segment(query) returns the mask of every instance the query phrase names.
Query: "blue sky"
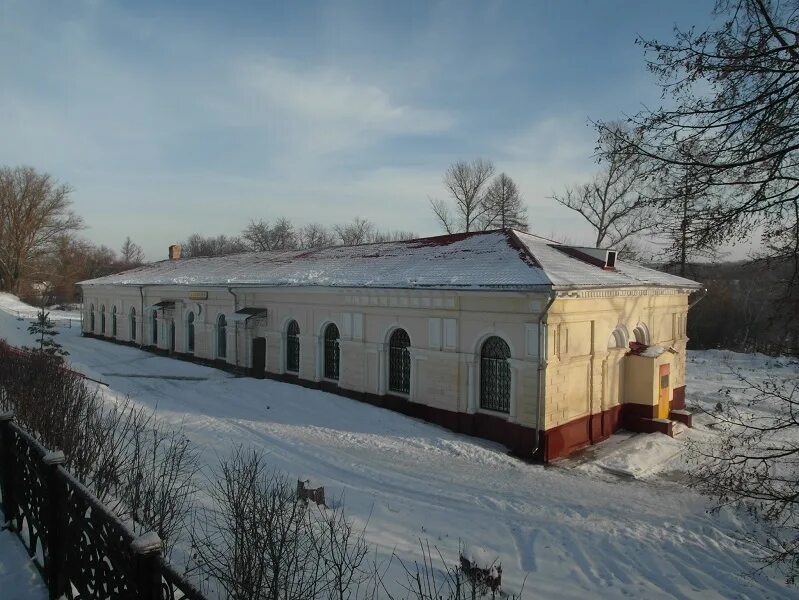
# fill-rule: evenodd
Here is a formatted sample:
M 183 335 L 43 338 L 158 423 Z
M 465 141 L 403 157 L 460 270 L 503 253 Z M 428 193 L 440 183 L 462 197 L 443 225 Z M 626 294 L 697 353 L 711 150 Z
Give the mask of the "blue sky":
M 25 0 L 4 0 L 0 5 L 0 165 L 30 164 L 74 186 L 74 208 L 87 221 L 84 236 L 117 249 L 127 234 L 143 246 L 149 258 L 161 258 L 168 244 L 193 232 L 234 234 L 252 218 L 290 217 L 299 224 L 312 221 L 330 224 L 364 216 L 382 227 L 438 234 L 427 198 L 446 196 L 440 179 L 447 165 L 459 159 L 486 158 L 517 180 L 528 205 L 532 232 L 587 243 L 591 234 L 580 218 L 548 199 L 553 192 L 592 176 L 594 138 L 588 119 L 613 118 L 659 102 L 659 89 L 647 69 L 635 36 L 670 38 L 674 25 L 707 25 L 713 2 L 652 0 L 472 2 L 106 2 L 101 0 L 45 3 Z

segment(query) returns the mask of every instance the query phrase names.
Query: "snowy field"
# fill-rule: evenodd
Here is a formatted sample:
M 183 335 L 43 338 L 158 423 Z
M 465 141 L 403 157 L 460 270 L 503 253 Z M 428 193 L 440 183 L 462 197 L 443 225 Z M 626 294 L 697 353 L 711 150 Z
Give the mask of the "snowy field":
M 707 499 L 684 487 L 684 439 L 708 437 L 707 417 L 694 418 L 699 426 L 675 439 L 660 435 L 621 433 L 571 459 L 546 467 L 511 458 L 500 445 L 453 433 L 430 424 L 338 396 L 277 382 L 236 377 L 224 372 L 81 336 L 77 322 L 68 328 L 69 313 L 63 313 L 57 339 L 66 346 L 73 368 L 110 385 L 104 393 L 156 408 L 162 420 L 184 427 L 210 465 L 237 443 L 267 451 L 272 465 L 290 474 L 324 484 L 329 498 L 343 496 L 348 514 L 367 525 L 367 540 L 386 557 L 395 551 L 404 558 L 415 559 L 420 538 L 428 541 L 454 560 L 460 540 L 501 561 L 505 588 L 518 589 L 526 577 L 524 598 L 799 598 L 799 590 L 784 584 L 776 573 L 745 577 L 753 568 L 750 549 L 736 539 L 735 532 L 749 525 L 730 511 L 709 515 Z M 740 355 L 717 352 L 692 352 L 689 356 L 688 404 L 711 408 L 719 399 L 718 388 L 735 383 L 729 367 L 740 368 L 755 378 L 772 369 L 799 370 L 797 365 L 757 355 Z M 36 313 L 11 296 L 0 294 L 0 337 L 16 345 L 31 344 L 23 317 Z

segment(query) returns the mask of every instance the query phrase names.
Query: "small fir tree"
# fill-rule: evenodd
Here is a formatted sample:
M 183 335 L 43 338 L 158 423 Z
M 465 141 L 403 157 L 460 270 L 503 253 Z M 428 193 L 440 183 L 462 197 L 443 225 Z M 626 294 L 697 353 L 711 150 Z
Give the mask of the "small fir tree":
M 28 332 L 37 337 L 38 343 L 38 351 L 52 356 L 62 358 L 69 354 L 61 345 L 54 340 L 54 336 L 58 335 L 54 322 L 48 318 L 50 313 L 41 308 L 36 317 L 28 328 Z

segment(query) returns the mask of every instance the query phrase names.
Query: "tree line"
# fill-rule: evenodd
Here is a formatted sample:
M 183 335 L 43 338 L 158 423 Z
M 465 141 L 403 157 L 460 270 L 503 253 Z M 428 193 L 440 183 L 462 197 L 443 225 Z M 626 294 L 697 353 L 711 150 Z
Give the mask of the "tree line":
M 77 302 L 81 296 L 76 282 L 126 270 L 142 265 L 145 260 L 143 249 L 128 236 L 118 250 L 86 240 L 79 235 L 84 228 L 84 220 L 72 210 L 72 187 L 28 166 L 0 167 L 0 291 L 11 292 L 36 305 Z M 204 236 L 195 232 L 181 243 L 184 256 L 216 256 L 249 251 L 274 251 L 317 248 L 338 245 L 351 245 L 374 242 L 403 240 L 418 237 L 414 232 L 395 230 L 382 230 L 368 220 L 356 216 L 352 221 L 332 226 L 314 223 L 298 226 L 285 217 L 270 221 L 252 219 L 239 235 Z
M 182 255 L 186 257 L 211 256 L 219 256 L 244 252 L 279 251 L 322 248 L 332 246 L 349 246 L 367 243 L 408 240 L 420 237 L 415 232 L 398 230 L 382 230 L 369 220 L 358 217 L 347 223 L 329 226 L 318 223 L 311 223 L 299 226 L 286 217 L 279 217 L 272 221 L 261 219 L 252 219 L 239 235 L 231 235 L 204 236 L 196 232 L 180 242 Z
M 29 298 L 46 299 L 50 302 L 72 302 L 78 298 L 75 282 L 124 270 L 142 264 L 144 257 L 142 249 L 128 237 L 118 252 L 105 246 L 95 244 L 78 236 L 84 225 L 83 220 L 71 210 L 71 186 L 56 181 L 50 174 L 38 172 L 30 166 L 0 167 L 0 290 L 14 293 Z

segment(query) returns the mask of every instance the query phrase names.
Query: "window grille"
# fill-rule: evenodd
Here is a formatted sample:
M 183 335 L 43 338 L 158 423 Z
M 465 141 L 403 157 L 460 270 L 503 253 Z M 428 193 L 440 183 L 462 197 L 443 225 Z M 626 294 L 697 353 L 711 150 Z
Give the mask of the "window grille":
M 480 404 L 481 408 L 499 412 L 508 413 L 510 402 L 511 374 L 508 360 L 510 356 L 510 350 L 506 342 L 498 337 L 494 336 L 487 339 L 484 343 L 481 350 L 480 387 Z
M 117 310 L 115 305 L 111 311 L 111 320 L 112 318 L 111 327 L 111 335 L 116 338 L 117 334 Z
M 94 305 L 92 304 L 90 308 L 90 329 L 93 333 L 95 330 L 95 316 Z
M 300 357 L 300 339 L 299 341 L 300 330 L 296 321 L 292 320 L 289 324 L 287 329 L 286 346 L 286 371 L 297 373 L 299 371 Z
M 158 345 L 158 322 L 157 311 L 153 309 L 152 314 L 152 323 L 151 340 L 153 345 Z
M 106 332 L 106 317 L 105 306 L 103 305 L 100 310 L 100 314 L 101 318 L 100 320 L 101 324 L 101 332 L 104 336 Z
M 226 320 L 224 315 L 219 315 L 217 323 L 217 358 L 226 358 L 227 343 L 226 334 Z
M 187 319 L 187 351 L 193 354 L 195 347 L 195 329 L 194 320 L 195 320 L 193 312 L 189 312 Z
M 137 326 L 136 317 L 136 313 L 135 308 L 131 308 L 130 315 L 130 339 L 135 342 L 136 338 L 136 330 Z
M 330 379 L 339 380 L 340 359 L 339 338 L 339 331 L 336 325 L 331 323 L 325 328 L 324 341 L 324 377 Z
M 410 382 L 411 360 L 410 353 L 408 349 L 410 345 L 410 340 L 406 331 L 402 329 L 397 329 L 392 334 L 389 341 L 389 390 L 402 393 L 408 394 L 410 390 Z

